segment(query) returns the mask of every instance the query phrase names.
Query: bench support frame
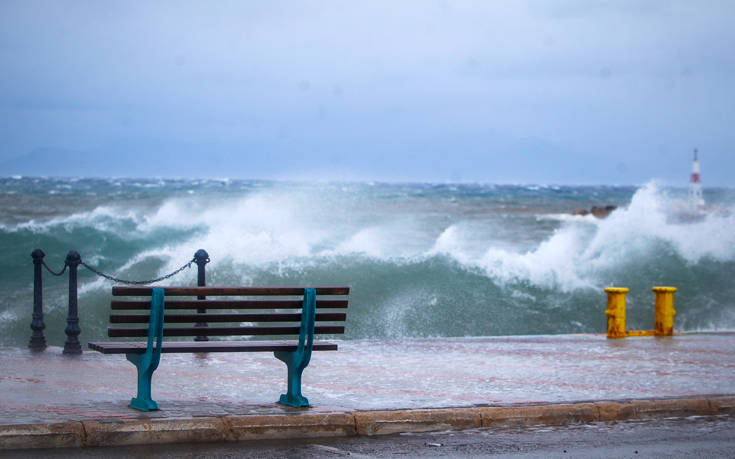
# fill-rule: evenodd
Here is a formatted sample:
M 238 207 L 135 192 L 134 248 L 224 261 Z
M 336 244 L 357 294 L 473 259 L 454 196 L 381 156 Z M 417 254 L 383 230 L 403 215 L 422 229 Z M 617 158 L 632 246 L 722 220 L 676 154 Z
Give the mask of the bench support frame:
M 296 407 L 310 407 L 308 399 L 302 395 L 301 390 L 302 374 L 304 369 L 308 366 L 312 351 L 314 337 L 316 298 L 316 291 L 312 288 L 305 289 L 303 303 L 298 347 L 296 351 L 278 351 L 274 352 L 275 357 L 284 362 L 287 366 L 287 393 L 280 396 L 279 403 L 285 405 Z
M 302 373 L 309 363 L 313 350 L 337 350 L 337 344 L 325 342 L 315 342 L 314 333 L 344 333 L 344 327 L 333 325 L 321 325 L 318 329 L 315 323 L 317 319 L 324 322 L 345 321 L 345 313 L 327 313 L 317 316 L 316 288 L 269 288 L 263 287 L 207 288 L 199 287 L 133 288 L 113 287 L 113 296 L 150 296 L 150 306 L 143 300 L 113 301 L 112 309 L 149 309 L 149 315 L 139 314 L 110 315 L 111 323 L 148 323 L 148 329 L 134 328 L 110 328 L 108 334 L 112 337 L 137 337 L 147 333 L 146 348 L 141 342 L 89 343 L 89 348 L 108 354 L 125 353 L 127 360 L 136 366 L 138 379 L 137 396 L 131 399 L 129 407 L 142 411 L 159 410 L 158 403 L 151 397 L 152 377 L 159 364 L 164 345 L 164 328 L 165 294 L 175 296 L 201 296 L 206 292 L 214 296 L 294 296 L 303 294 L 303 299 L 263 301 L 211 301 L 213 309 L 231 307 L 235 309 L 295 309 L 301 306 L 300 326 L 248 326 L 246 331 L 233 327 L 210 328 L 203 331 L 216 335 L 223 335 L 230 331 L 243 335 L 293 335 L 298 329 L 299 335 L 298 341 L 244 341 L 196 343 L 167 342 L 165 352 L 253 352 L 272 351 L 287 367 L 287 391 L 279 397 L 278 403 L 294 407 L 310 407 L 308 399 L 302 395 Z M 224 323 L 243 316 L 262 318 L 263 322 L 293 322 L 300 319 L 297 314 L 277 312 L 273 314 L 218 314 L 210 317 Z M 350 287 L 321 287 L 321 295 L 347 295 Z M 183 327 L 172 327 L 167 333 L 177 336 L 187 336 L 192 333 L 201 334 L 200 330 Z M 347 308 L 347 300 L 325 300 L 319 307 L 334 308 Z M 170 318 L 172 323 L 189 322 L 190 315 L 173 313 Z M 175 304 L 168 305 L 175 310 L 188 308 L 190 301 L 173 300 Z
M 127 353 L 126 358 L 136 366 L 138 373 L 138 380 L 137 397 L 132 398 L 130 407 L 142 411 L 159 410 L 158 404 L 151 397 L 152 375 L 159 365 L 163 338 L 164 294 L 164 290 L 159 288 L 153 289 L 151 299 L 151 309 L 146 352 L 142 354 Z M 155 347 L 153 346 L 154 338 L 156 342 Z

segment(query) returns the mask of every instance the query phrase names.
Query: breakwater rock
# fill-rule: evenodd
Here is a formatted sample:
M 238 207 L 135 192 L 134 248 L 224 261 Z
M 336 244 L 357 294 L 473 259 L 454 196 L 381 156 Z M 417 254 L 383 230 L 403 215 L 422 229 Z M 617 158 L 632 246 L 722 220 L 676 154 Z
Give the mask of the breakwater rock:
M 584 209 L 579 210 L 575 210 L 571 213 L 574 215 L 582 215 L 582 216 L 590 214 L 598 218 L 605 218 L 613 211 L 618 207 L 613 205 L 607 205 L 609 206 L 601 207 L 593 206 L 590 210 Z

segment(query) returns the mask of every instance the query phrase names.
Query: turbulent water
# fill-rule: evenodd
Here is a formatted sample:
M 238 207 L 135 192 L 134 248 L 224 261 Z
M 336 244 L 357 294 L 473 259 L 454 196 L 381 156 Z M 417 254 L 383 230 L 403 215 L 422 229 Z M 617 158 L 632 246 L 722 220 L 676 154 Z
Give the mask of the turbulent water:
M 653 285 L 676 286 L 676 330 L 718 330 L 735 328 L 735 189 L 705 189 L 704 197 L 713 210 L 697 221 L 683 221 L 677 217 L 687 190 L 657 187 L 653 182 L 642 187 L 604 187 L 351 183 L 300 183 L 218 180 L 47 179 L 16 177 L 0 179 L 0 240 L 6 257 L 0 268 L 4 295 L 0 307 L 0 345 L 25 346 L 30 335 L 33 278 L 32 249 L 41 248 L 51 269 L 61 269 L 67 251 L 76 249 L 87 264 L 118 277 L 133 280 L 149 279 L 171 272 L 190 260 L 197 249 L 207 249 L 212 261 L 206 267 L 208 285 L 351 285 L 346 338 L 380 338 L 605 332 L 605 286 L 630 287 L 628 298 L 628 329 L 653 328 Z M 79 306 L 83 342 L 105 337 L 111 283 L 80 267 Z M 59 278 L 44 273 L 45 335 L 51 345 L 63 345 L 68 289 L 67 276 Z M 615 204 L 618 208 L 607 219 L 571 215 L 572 210 Z M 165 284 L 195 285 L 196 269 L 194 265 Z

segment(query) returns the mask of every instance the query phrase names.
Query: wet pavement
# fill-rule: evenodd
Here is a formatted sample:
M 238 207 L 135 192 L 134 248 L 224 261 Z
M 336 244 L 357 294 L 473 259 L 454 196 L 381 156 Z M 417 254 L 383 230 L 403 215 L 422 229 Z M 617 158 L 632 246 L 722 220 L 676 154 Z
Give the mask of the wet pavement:
M 334 413 L 362 410 L 381 410 L 510 405 L 588 401 L 669 398 L 735 394 L 735 334 L 688 334 L 662 338 L 646 337 L 607 340 L 604 335 L 576 335 L 469 338 L 412 339 L 388 341 L 339 341 L 339 352 L 315 352 L 303 377 L 303 393 L 312 403 L 309 413 Z M 126 406 L 136 390 L 136 371 L 123 355 L 105 355 L 89 351 L 78 357 L 63 356 L 59 347 L 51 347 L 37 355 L 26 349 L 0 349 L 0 425 L 65 422 L 63 421 L 163 419 L 253 415 L 291 415 L 305 412 L 275 404 L 286 385 L 286 366 L 267 353 L 164 354 L 153 378 L 153 397 L 162 409 L 144 414 Z

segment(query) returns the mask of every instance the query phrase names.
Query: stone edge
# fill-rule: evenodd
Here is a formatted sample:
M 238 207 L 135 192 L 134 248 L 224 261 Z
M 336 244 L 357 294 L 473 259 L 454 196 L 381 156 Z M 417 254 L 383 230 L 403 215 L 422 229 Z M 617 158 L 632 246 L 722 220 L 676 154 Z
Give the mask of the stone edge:
M 307 413 L 296 415 L 256 415 L 168 419 L 150 419 L 142 421 L 79 421 L 52 423 L 9 425 L 0 425 L 0 450 L 76 447 L 160 444 L 179 442 L 213 442 L 297 438 L 363 436 L 510 426 L 553 425 L 639 419 L 691 416 L 735 415 L 735 396 L 710 396 L 697 398 L 651 399 L 510 406 L 500 406 L 344 412 L 338 413 Z

